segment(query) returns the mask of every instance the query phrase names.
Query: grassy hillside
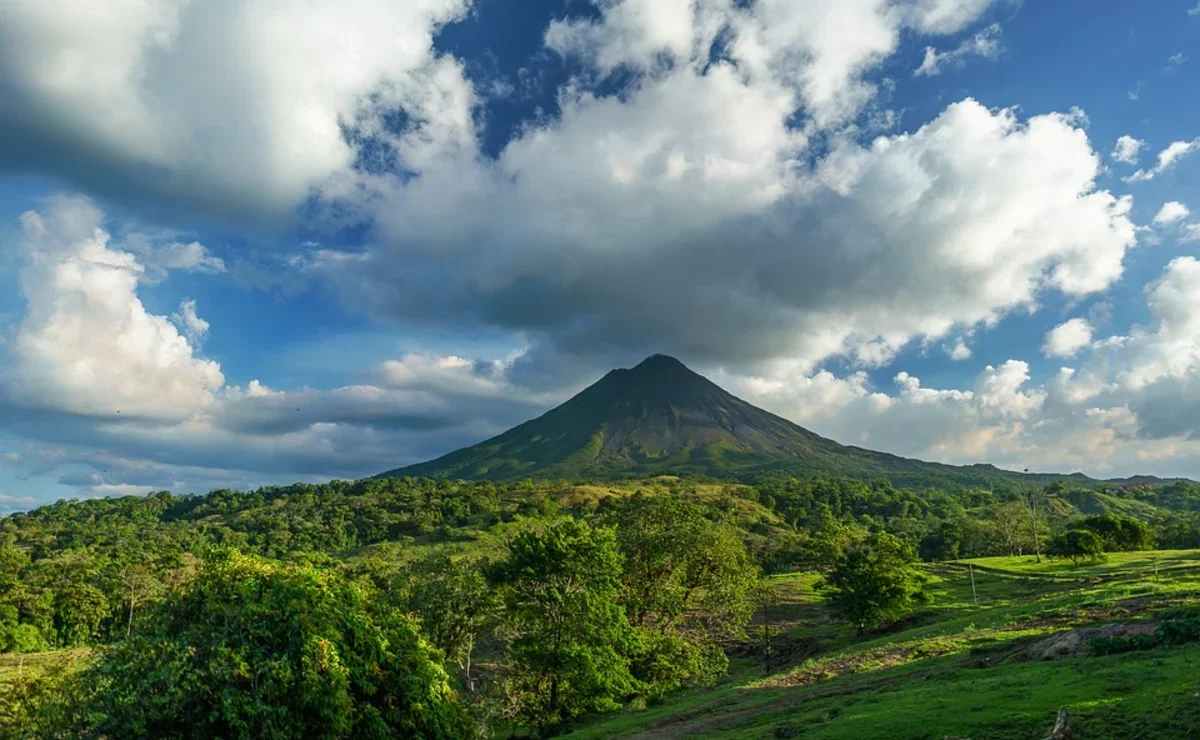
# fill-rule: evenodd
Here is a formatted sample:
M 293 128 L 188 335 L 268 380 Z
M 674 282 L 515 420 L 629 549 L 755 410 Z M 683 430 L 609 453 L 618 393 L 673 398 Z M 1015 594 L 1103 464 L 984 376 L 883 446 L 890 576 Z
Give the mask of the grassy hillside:
M 1034 563 L 1032 558 L 987 558 L 973 561 L 979 606 L 974 605 L 967 562 L 926 566 L 933 598 L 929 606 L 895 630 L 858 641 L 847 627 L 829 621 L 812 586 L 816 576 L 801 573 L 774 578 L 783 602 L 773 611 L 775 667 L 765 674 L 761 652 L 744 657 L 725 683 L 712 689 L 682 694 L 659 706 L 607 716 L 569 735 L 577 740 L 626 737 L 683 738 L 920 738 L 1027 739 L 1047 736 L 1061 707 L 1069 709 L 1069 725 L 1079 738 L 1185 738 L 1200 734 L 1200 677 L 1193 668 L 1200 659 L 1200 643 L 1100 656 L 1087 654 L 1085 638 L 1076 653 L 1048 660 L 1055 646 L 1074 646 L 1082 628 L 1144 632 L 1166 618 L 1200 614 L 1200 551 L 1112 554 L 1106 563 L 1075 568 L 1060 562 Z

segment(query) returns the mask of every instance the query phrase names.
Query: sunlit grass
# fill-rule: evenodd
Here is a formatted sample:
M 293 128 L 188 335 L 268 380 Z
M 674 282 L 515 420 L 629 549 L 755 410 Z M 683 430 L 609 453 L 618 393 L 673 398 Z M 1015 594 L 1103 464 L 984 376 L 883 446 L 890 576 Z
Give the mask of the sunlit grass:
M 659 737 L 744 738 L 1028 738 L 1046 736 L 1060 707 L 1068 707 L 1076 737 L 1165 739 L 1200 736 L 1200 644 L 1102 657 L 1080 656 L 1052 662 L 1038 659 L 1031 648 L 1054 633 L 1091 625 L 1161 619 L 1183 609 L 1200 609 L 1200 550 L 1113 554 L 1103 563 L 1072 568 L 1070 564 L 1024 557 L 974 559 L 975 590 L 973 594 L 967 562 L 926 566 L 930 603 L 892 631 L 858 638 L 850 628 L 832 621 L 823 608 L 815 573 L 790 574 L 773 578 L 783 602 L 773 610 L 787 640 L 813 640 L 821 650 L 803 662 L 764 675 L 761 664 L 742 662 L 723 686 L 678 694 L 659 706 L 602 717 L 575 730 L 572 738 Z

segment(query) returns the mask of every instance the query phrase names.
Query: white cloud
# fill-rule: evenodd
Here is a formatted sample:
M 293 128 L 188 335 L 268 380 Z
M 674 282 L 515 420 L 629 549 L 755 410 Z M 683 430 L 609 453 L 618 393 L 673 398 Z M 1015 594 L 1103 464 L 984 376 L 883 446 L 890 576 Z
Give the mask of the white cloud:
M 914 76 L 935 76 L 950 68 L 958 68 L 964 66 L 970 57 L 976 56 L 991 60 L 997 59 L 1001 51 L 1000 39 L 1001 29 L 1000 24 L 992 24 L 961 43 L 951 51 L 939 52 L 933 46 L 926 47 L 922 63 L 914 72 Z
M 7 144 L 0 156 L 0 165 L 48 167 L 83 187 L 136 200 L 162 198 L 226 215 L 286 214 L 308 194 L 351 166 L 357 151 L 343 138 L 342 123 L 372 127 L 379 109 L 403 108 L 430 140 L 443 139 L 463 123 L 460 110 L 440 109 L 442 92 L 461 91 L 467 86 L 455 64 L 446 65 L 435 57 L 431 41 L 438 28 L 465 12 L 467 0 L 349 0 L 296 3 L 280 0 L 247 3 L 138 0 L 102 3 L 78 0 L 61 3 L 20 0 L 0 4 L 0 85 L 6 93 L 0 116 Z
M 1091 343 L 1093 329 L 1087 320 L 1082 318 L 1073 318 L 1057 326 L 1046 334 L 1042 350 L 1046 357 L 1071 357 Z
M 961 337 L 958 338 L 954 347 L 948 352 L 948 356 L 955 361 L 963 361 L 971 358 L 972 352 Z
M 188 298 L 170 318 L 149 313 L 136 294 L 144 268 L 133 255 L 113 247 L 101 212 L 87 199 L 60 197 L 22 216 L 21 282 L 27 310 L 10 347 L 5 348 L 0 383 L 0 422 L 7 431 L 32 442 L 29 452 L 0 458 L 8 468 L 59 476 L 63 485 L 76 486 L 83 495 L 114 495 L 158 489 L 233 483 L 247 485 L 304 477 L 363 476 L 469 444 L 533 416 L 578 387 L 569 384 L 538 393 L 513 383 L 508 376 L 520 353 L 487 363 L 458 357 L 411 354 L 382 364 L 367 373 L 377 384 L 348 385 L 327 390 L 307 388 L 279 391 L 254 380 L 243 387 L 226 385 L 218 364 L 195 355 L 198 344 L 211 329 Z
M 1189 209 L 1183 204 L 1177 201 L 1169 201 L 1163 205 L 1154 217 L 1153 222 L 1160 225 L 1175 223 L 1187 218 L 1190 214 Z
M 602 77 L 624 64 L 641 70 L 666 70 L 660 62 L 664 53 L 675 61 L 698 69 L 707 66 L 713 44 L 724 38 L 724 50 L 751 86 L 774 89 L 777 95 L 795 96 L 807 115 L 808 125 L 823 128 L 851 119 L 874 96 L 875 88 L 862 74 L 896 50 L 902 30 L 912 29 L 927 36 L 954 33 L 983 13 L 994 0 L 927 0 L 904 8 L 879 0 L 817 0 L 802 5 L 782 0 L 764 0 L 749 7 L 716 0 L 602 0 L 594 3 L 601 13 L 598 20 L 571 19 L 552 22 L 545 35 L 546 45 L 562 54 L 576 56 L 590 63 Z
M 1200 137 L 1189 141 L 1175 141 L 1158 153 L 1156 166 L 1149 170 L 1140 169 L 1123 180 L 1127 182 L 1139 182 L 1151 180 L 1172 168 L 1182 159 L 1200 148 Z
M 1195 7 L 1188 9 L 1187 14 L 1190 16 L 1200 16 L 1200 2 Z
M 379 199 L 381 243 L 366 252 L 326 260 L 320 268 L 343 286 L 346 299 L 379 317 L 431 322 L 464 317 L 586 353 L 588 347 L 613 345 L 667 351 L 700 359 L 791 357 L 813 363 L 837 353 L 867 365 L 882 365 L 913 337 L 941 338 L 955 328 L 991 322 L 1051 289 L 1076 297 L 1103 290 L 1121 275 L 1124 251 L 1136 241 L 1129 200 L 1093 188 L 1101 164 L 1073 114 L 1052 114 L 1020 121 L 1012 111 L 990 111 L 971 99 L 955 104 L 916 132 L 878 138 L 865 146 L 840 137 L 809 172 L 792 165 L 806 144 L 785 126 L 790 106 L 767 88 L 752 87 L 726 67 L 717 64 L 702 75 L 685 68 L 644 81 L 620 100 L 582 94 L 562 101 L 562 121 L 529 131 L 506 147 L 495 167 L 461 161 L 453 174 L 397 183 Z
M 33 497 L 27 496 L 17 496 L 5 494 L 0 494 L 0 511 L 5 513 L 25 510 L 33 507 L 38 503 Z
M 178 311 L 170 317 L 181 330 L 192 345 L 198 346 L 207 335 L 211 325 L 197 315 L 196 302 L 191 299 L 185 299 L 181 303 Z
M 1175 54 L 1168 58 L 1168 68 L 1175 67 L 1182 65 L 1187 60 L 1187 56 L 1181 52 Z
M 191 271 L 209 274 L 217 274 L 226 272 L 225 262 L 220 258 L 210 254 L 204 245 L 194 241 L 189 243 L 175 242 L 153 248 L 140 253 L 141 260 L 148 268 L 162 271 L 175 270 Z
M 1147 305 L 1155 322 L 1146 327 L 1134 327 L 1126 341 L 1120 347 L 1124 366 L 1120 374 L 1122 384 L 1136 391 L 1163 378 L 1178 379 L 1187 378 L 1200 371 L 1200 261 L 1189 256 L 1174 259 L 1167 265 L 1161 277 L 1147 288 Z
M 20 247 L 26 261 L 19 280 L 28 308 L 12 343 L 8 373 L 11 393 L 22 403 L 95 417 L 140 416 L 158 419 L 181 419 L 206 407 L 224 380 L 217 363 L 196 357 L 192 347 L 167 318 L 148 313 L 136 293 L 143 267 L 131 254 L 111 248 L 108 234 L 101 226 L 103 216 L 89 200 L 61 197 L 51 200 L 43 212 L 29 211 L 22 216 L 23 235 Z
M 1139 158 L 1141 150 L 1146 144 L 1146 142 L 1131 136 L 1124 135 L 1118 138 L 1118 139 L 1111 156 L 1115 161 L 1127 164 L 1136 164 Z

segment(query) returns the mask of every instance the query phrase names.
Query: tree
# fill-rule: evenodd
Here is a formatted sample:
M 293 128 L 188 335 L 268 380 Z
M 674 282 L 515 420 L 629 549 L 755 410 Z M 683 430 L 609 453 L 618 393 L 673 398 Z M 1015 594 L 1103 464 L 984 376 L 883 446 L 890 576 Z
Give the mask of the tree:
M 637 495 L 622 502 L 608 512 L 605 519 L 615 525 L 618 545 L 625 560 L 620 596 L 629 620 L 642 638 L 632 662 L 633 673 L 657 695 L 686 684 L 712 680 L 726 671 L 729 661 L 717 643 L 720 639 L 741 636 L 755 609 L 758 573 L 734 527 L 707 519 L 704 507 L 672 495 Z
M 1044 510 L 1048 504 L 1048 496 L 1053 495 L 1061 495 L 1065 490 L 1065 485 L 1060 481 L 1056 481 L 1048 486 L 1045 490 L 1039 489 L 1028 489 L 1022 495 L 1022 501 L 1028 514 L 1031 535 L 1033 542 L 1036 562 L 1041 562 L 1041 544 L 1040 531 L 1044 518 Z
M 1047 545 L 1047 555 L 1051 558 L 1069 558 L 1075 566 L 1082 560 L 1100 561 L 1104 559 L 1104 542 L 1099 535 L 1089 529 L 1070 529 L 1051 539 Z
M 914 566 L 916 558 L 910 546 L 898 538 L 885 532 L 879 532 L 850 547 L 835 562 L 832 569 L 818 586 L 824 591 L 834 613 L 854 625 L 860 635 L 868 628 L 900 618 L 924 599 L 922 588 L 925 579 Z
M 963 538 L 963 531 L 959 522 L 945 521 L 922 539 L 920 545 L 920 555 L 923 560 L 932 561 L 956 560 L 959 558 L 960 548 Z
M 504 604 L 508 663 L 501 689 L 505 695 L 505 714 L 540 729 L 552 728 L 581 713 L 616 708 L 618 699 L 631 693 L 636 687 L 625 656 L 633 649 L 633 632 L 617 599 L 621 574 L 621 557 L 612 531 L 572 519 L 542 531 L 524 531 L 511 540 L 507 559 L 492 565 L 487 572 L 489 581 L 500 590 Z
M 447 659 L 455 662 L 459 667 L 468 691 L 474 692 L 474 681 L 471 674 L 471 658 L 479 633 L 494 617 L 498 606 L 496 595 L 490 588 L 483 574 L 484 563 L 477 560 L 462 560 L 455 562 L 447 555 L 434 555 L 416 562 L 409 573 L 412 580 L 408 593 L 407 607 L 419 617 L 423 634 L 444 653 Z
M 1120 552 L 1148 550 L 1154 548 L 1154 531 L 1145 523 L 1127 516 L 1109 514 L 1087 517 L 1073 524 L 1071 529 L 1087 529 L 1097 534 L 1103 542 L 1104 550 Z
M 995 523 L 998 532 L 1006 548 L 1008 556 L 1017 556 L 1023 553 L 1025 541 L 1020 524 L 1025 514 L 1021 503 L 1016 501 L 1011 501 L 995 505 L 991 511 L 991 518 Z
M 468 736 L 468 721 L 445 672 L 411 622 L 396 609 L 383 606 L 365 586 L 308 565 L 278 565 L 222 549 L 211 556 L 188 588 L 146 609 L 129 637 L 108 651 L 65 693 L 84 705 L 88 726 L 71 728 L 69 733 L 92 737 L 319 737 L 326 738 L 415 736 L 449 738 Z
M 739 632 L 754 611 L 757 571 L 734 527 L 707 519 L 702 506 L 668 495 L 650 496 L 638 495 L 619 505 L 607 518 L 615 527 L 617 541 L 624 560 L 621 595 L 632 625 L 674 627 L 688 612 L 703 611 L 710 618 L 706 626 L 722 632 Z

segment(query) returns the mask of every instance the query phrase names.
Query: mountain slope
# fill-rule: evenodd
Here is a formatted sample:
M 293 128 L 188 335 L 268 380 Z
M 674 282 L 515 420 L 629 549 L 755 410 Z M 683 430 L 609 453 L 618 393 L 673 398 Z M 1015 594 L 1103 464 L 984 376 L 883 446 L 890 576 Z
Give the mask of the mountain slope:
M 821 471 L 846 475 L 883 475 L 908 484 L 978 484 L 1027 477 L 987 465 L 958 467 L 920 461 L 838 444 L 734 396 L 669 356 L 654 355 L 634 368 L 614 370 L 560 406 L 491 439 L 430 461 L 383 473 L 385 477 L 413 476 L 503 480 L 523 478 L 600 479 L 667 473 L 687 473 L 727 479 L 747 479 L 771 473 L 796 474 Z M 1079 474 L 1070 477 L 1084 484 L 1091 480 Z M 1066 476 L 1028 476 L 1037 479 L 1058 479 Z

